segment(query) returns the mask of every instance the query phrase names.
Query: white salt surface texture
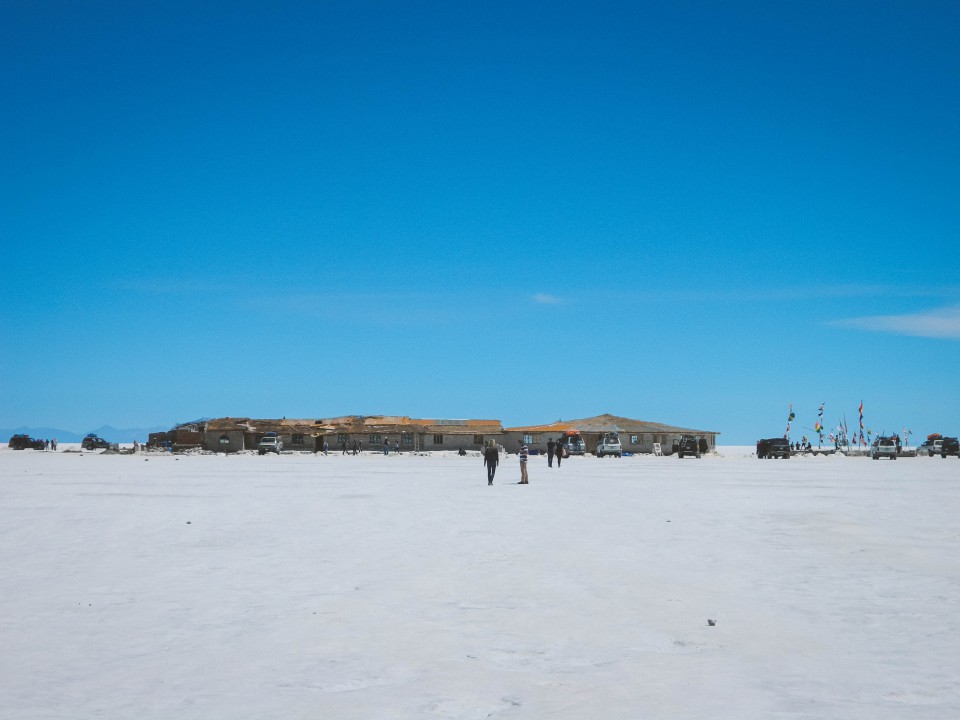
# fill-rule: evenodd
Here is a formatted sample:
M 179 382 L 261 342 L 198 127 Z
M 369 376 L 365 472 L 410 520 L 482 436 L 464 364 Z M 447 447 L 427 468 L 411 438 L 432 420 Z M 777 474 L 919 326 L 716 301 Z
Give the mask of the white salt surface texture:
M 743 447 L 695 460 L 672 457 L 572 458 L 551 469 L 542 457 L 531 458 L 530 485 L 520 487 L 516 456 L 505 457 L 491 488 L 477 454 L 284 456 L 124 455 L 0 450 L 0 718 L 21 720 L 64 719 L 412 718 L 811 719 L 960 719 L 960 464 L 957 459 L 813 457 L 758 461 Z

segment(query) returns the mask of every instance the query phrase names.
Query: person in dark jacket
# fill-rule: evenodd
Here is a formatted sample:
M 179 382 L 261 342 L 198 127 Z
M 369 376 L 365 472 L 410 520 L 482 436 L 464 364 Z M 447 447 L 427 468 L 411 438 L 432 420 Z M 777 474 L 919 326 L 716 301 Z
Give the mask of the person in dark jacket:
M 555 451 L 556 446 L 556 442 L 552 439 L 550 439 L 547 444 L 547 451 L 548 467 L 552 467 L 553 459 Z
M 499 462 L 499 453 L 494 441 L 491 441 L 483 451 L 484 463 L 487 469 L 488 485 L 492 485 L 497 466 Z
M 564 456 L 565 447 L 562 442 L 562 438 L 559 438 L 556 443 L 555 454 L 557 462 L 557 467 L 559 468 L 561 464 L 561 461 Z

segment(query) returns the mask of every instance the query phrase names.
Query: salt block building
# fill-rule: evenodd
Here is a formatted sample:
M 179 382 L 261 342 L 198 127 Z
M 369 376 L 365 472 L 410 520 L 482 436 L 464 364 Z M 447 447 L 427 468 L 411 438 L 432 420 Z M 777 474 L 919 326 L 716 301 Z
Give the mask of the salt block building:
M 653 453 L 657 444 L 665 452 L 670 453 L 673 441 L 684 435 L 692 435 L 705 440 L 710 452 L 716 449 L 717 431 L 688 428 L 606 414 L 593 417 L 570 420 L 559 420 L 548 424 L 506 428 L 503 433 L 503 445 L 508 452 L 516 452 L 522 440 L 532 452 L 547 453 L 547 444 L 551 439 L 555 441 L 567 431 L 576 430 L 584 441 L 586 453 L 593 453 L 605 433 L 618 432 L 624 452 L 643 453 Z
M 205 421 L 202 445 L 205 449 L 218 452 L 234 452 L 255 448 L 262 437 L 269 432 L 275 432 L 281 437 L 285 450 L 321 451 L 325 440 L 330 450 L 340 449 L 344 444 L 350 449 L 355 442 L 364 450 L 382 450 L 385 443 L 404 451 L 480 450 L 488 439 L 502 443 L 503 430 L 501 421 L 480 419 L 420 419 L 404 416 L 364 415 L 314 419 L 275 419 L 221 418 Z

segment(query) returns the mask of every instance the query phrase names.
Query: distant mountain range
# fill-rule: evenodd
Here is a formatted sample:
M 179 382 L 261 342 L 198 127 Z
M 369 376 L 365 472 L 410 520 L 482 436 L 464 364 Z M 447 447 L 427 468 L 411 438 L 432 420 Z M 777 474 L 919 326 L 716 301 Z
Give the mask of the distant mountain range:
M 147 428 L 135 428 L 119 429 L 106 425 L 98 428 L 81 433 L 73 432 L 57 428 L 41 427 L 21 427 L 13 429 L 0 429 L 0 440 L 4 445 L 13 434 L 26 434 L 34 438 L 43 439 L 57 439 L 58 443 L 79 443 L 88 432 L 93 432 L 111 443 L 130 443 L 136 440 L 140 442 L 146 442 L 149 434 L 155 432 L 163 432 L 169 430 L 170 426 L 159 426 Z

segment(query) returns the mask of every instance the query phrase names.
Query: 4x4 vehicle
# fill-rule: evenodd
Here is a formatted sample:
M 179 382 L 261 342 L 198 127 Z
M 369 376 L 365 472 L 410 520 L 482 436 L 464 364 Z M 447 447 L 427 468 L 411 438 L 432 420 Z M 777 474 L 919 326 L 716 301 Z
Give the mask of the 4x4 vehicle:
M 282 441 L 278 434 L 274 432 L 269 432 L 262 437 L 258 444 L 258 454 L 263 455 L 268 452 L 273 452 L 279 455 L 283 445 Z
M 94 433 L 90 433 L 84 437 L 81 443 L 81 448 L 85 450 L 102 449 L 107 449 L 111 444 L 106 440 L 98 436 Z
M 881 436 L 875 440 L 871 448 L 871 456 L 875 461 L 881 457 L 886 457 L 895 460 L 897 457 L 897 449 L 895 439 L 891 437 Z
M 44 449 L 44 440 L 34 439 L 25 434 L 15 434 L 10 439 L 8 443 L 8 447 L 16 450 L 31 449 Z
M 945 458 L 949 455 L 960 457 L 960 440 L 956 437 L 944 437 L 941 442 L 940 454 L 941 458 Z
M 564 448 L 566 456 L 573 455 L 583 455 L 586 450 L 586 445 L 580 434 L 579 430 L 570 429 L 564 432 L 560 439 L 560 441 Z
M 930 457 L 934 456 L 934 445 L 937 444 L 937 449 L 939 452 L 939 445 L 943 442 L 940 440 L 926 440 L 917 447 L 917 455 L 926 455 Z
M 703 446 L 706 442 L 701 442 L 700 439 L 692 435 L 682 435 L 678 440 L 673 441 L 673 452 L 677 454 L 680 460 L 686 455 L 692 456 L 699 459 L 702 455 Z
M 598 444 L 596 450 L 596 457 L 600 458 L 608 455 L 612 455 L 619 458 L 622 457 L 622 444 L 617 432 L 607 432 L 603 437 Z
M 757 447 L 756 454 L 758 459 L 764 459 L 769 458 L 774 459 L 778 457 L 785 459 L 789 459 L 791 454 L 789 441 L 784 437 L 775 438 L 762 439 L 757 442 Z

